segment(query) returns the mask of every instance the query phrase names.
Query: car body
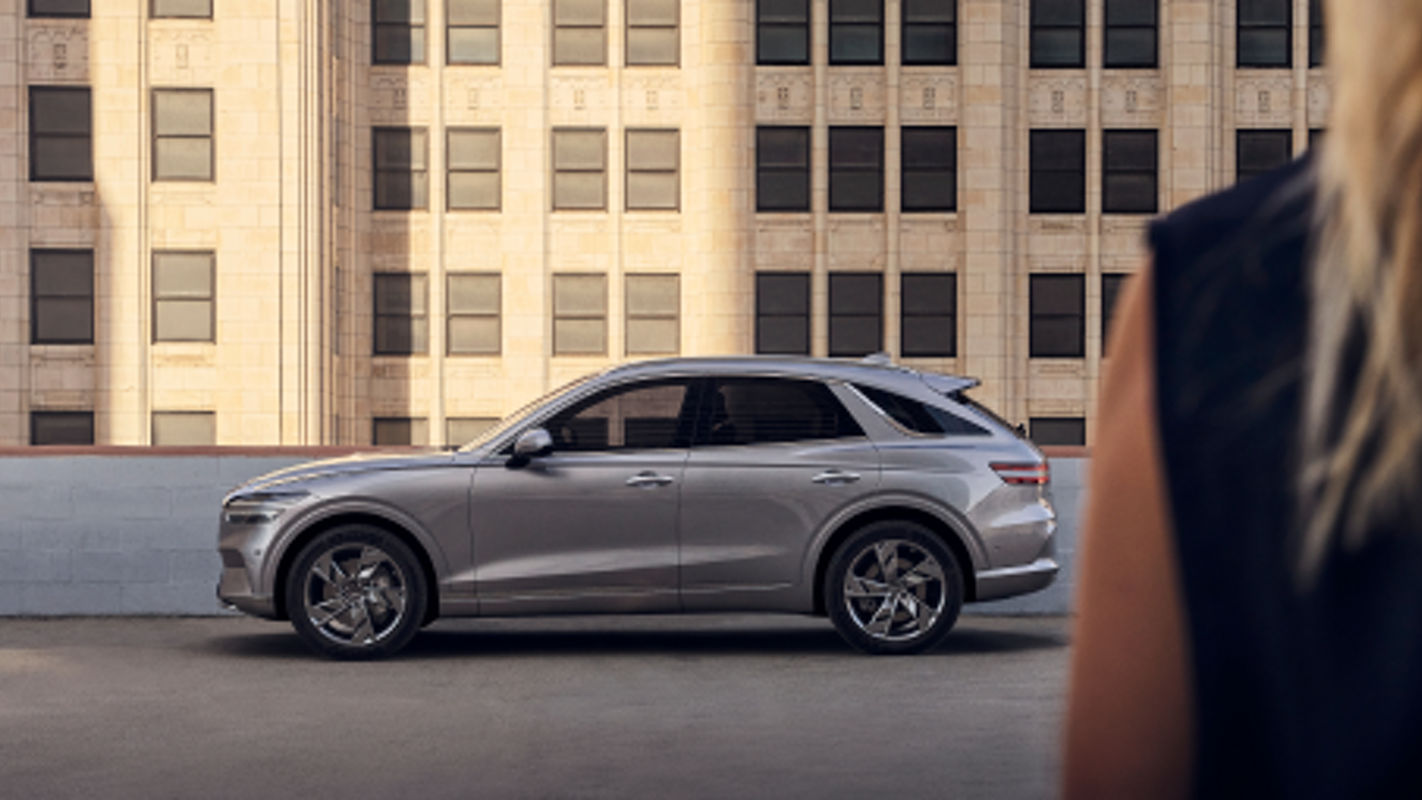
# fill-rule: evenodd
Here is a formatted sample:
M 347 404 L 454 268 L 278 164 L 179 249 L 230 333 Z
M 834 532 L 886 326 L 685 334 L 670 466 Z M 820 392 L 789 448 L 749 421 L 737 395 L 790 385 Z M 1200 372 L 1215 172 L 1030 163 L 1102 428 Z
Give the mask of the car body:
M 648 612 L 761 611 L 843 615 L 852 582 L 873 627 L 908 632 L 893 619 L 935 624 L 933 642 L 947 630 L 961 603 L 1010 597 L 1046 587 L 1057 573 L 1046 460 L 1032 444 L 964 394 L 976 381 L 875 363 L 772 357 L 727 357 L 636 362 L 589 376 L 534 402 L 456 452 L 381 453 L 303 464 L 255 478 L 225 497 L 219 536 L 222 564 L 218 598 L 246 613 L 291 621 L 315 648 L 334 656 L 382 655 L 404 645 L 415 628 L 440 616 Z M 832 563 L 853 535 L 877 525 L 858 567 Z M 871 636 L 855 644 L 868 651 L 909 651 L 925 647 L 921 639 Z M 401 635 L 378 636 L 371 618 L 398 618 Z

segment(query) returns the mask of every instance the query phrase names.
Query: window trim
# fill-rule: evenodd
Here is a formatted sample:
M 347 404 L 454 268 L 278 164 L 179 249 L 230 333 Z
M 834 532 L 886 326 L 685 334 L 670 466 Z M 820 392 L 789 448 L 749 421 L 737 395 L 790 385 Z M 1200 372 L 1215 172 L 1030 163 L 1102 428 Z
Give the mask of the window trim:
M 910 59 L 907 45 L 910 28 L 922 27 L 929 28 L 946 24 L 936 22 L 932 23 L 909 21 L 907 11 L 907 3 L 901 0 L 900 7 L 901 26 L 900 49 L 901 64 L 907 66 L 957 66 L 959 61 L 960 39 L 960 11 L 957 0 L 949 0 L 954 10 L 954 21 L 947 24 L 950 29 L 951 41 L 950 55 L 947 61 L 939 61 L 928 59 Z
M 216 252 L 212 250 L 180 249 L 154 249 L 150 255 L 150 340 L 152 344 L 171 343 L 217 343 L 216 311 L 217 279 L 216 266 Z M 209 260 L 209 280 L 210 294 L 206 299 L 209 309 L 209 320 L 210 338 L 205 339 L 183 338 L 159 338 L 158 328 L 159 306 L 165 299 L 170 301 L 175 299 L 192 300 L 196 298 L 164 298 L 159 296 L 156 278 L 159 257 L 165 255 L 194 256 L 206 256 Z
M 1160 138 L 1158 130 L 1151 128 L 1110 128 L 1102 131 L 1102 149 L 1101 168 L 1102 184 L 1101 193 L 1103 214 L 1118 215 L 1153 215 L 1159 213 L 1160 177 Z M 1151 133 L 1153 153 L 1153 170 L 1112 168 L 1106 156 L 1108 151 L 1107 140 L 1116 134 L 1143 136 Z M 1112 175 L 1149 175 L 1153 186 L 1150 208 L 1146 209 L 1113 209 L 1108 201 L 1108 177 Z
M 887 25 L 885 4 L 884 0 L 875 0 L 878 4 L 878 23 L 851 22 L 835 21 L 835 4 L 842 0 L 828 0 L 828 14 L 827 53 L 829 66 L 881 66 L 885 64 L 886 55 L 885 51 L 886 29 Z M 834 49 L 834 34 L 837 27 L 867 27 L 871 24 L 876 25 L 878 33 L 877 43 L 878 49 L 876 58 L 866 60 L 848 59 L 842 56 L 836 57 Z
M 149 19 L 189 19 L 210 20 L 214 19 L 214 0 L 207 0 L 207 14 L 203 15 L 171 14 L 159 15 L 156 8 L 160 0 L 150 0 L 148 7 Z
M 372 357 L 400 357 L 425 356 L 429 354 L 429 284 L 427 272 L 404 271 L 377 271 L 372 273 L 371 312 L 372 310 L 371 345 Z M 385 276 L 401 276 L 408 277 L 412 284 L 416 278 L 425 278 L 424 314 L 393 314 L 387 313 L 383 314 L 379 312 L 380 298 L 379 288 L 380 279 Z M 412 340 L 409 351 L 380 350 L 379 323 L 382 318 L 404 318 L 413 321 L 422 320 L 425 327 L 425 340 L 423 348 L 416 348 Z
M 952 287 L 952 304 L 948 314 L 936 314 L 914 313 L 907 311 L 907 304 L 900 302 L 900 349 L 902 358 L 941 359 L 957 358 L 959 347 L 958 325 L 959 321 L 959 284 L 957 271 L 915 271 L 900 271 L 900 294 L 901 298 L 908 293 L 905 284 L 913 278 L 922 277 L 945 276 L 951 279 Z M 945 317 L 951 320 L 952 342 L 951 352 L 945 353 L 925 353 L 920 351 L 910 352 L 907 346 L 908 337 L 906 333 L 907 323 L 910 319 L 933 319 Z
M 41 0 L 27 0 L 26 7 L 26 18 L 35 19 L 87 19 L 92 18 L 92 0 L 84 0 L 85 11 L 77 13 L 64 13 L 36 11 L 36 3 Z
M 883 352 L 885 344 L 885 307 L 886 303 L 885 290 L 885 276 L 884 272 L 864 271 L 833 271 L 828 274 L 827 344 L 829 358 L 842 357 L 858 358 L 878 352 Z M 849 314 L 835 312 L 836 278 L 848 278 L 876 278 L 878 287 L 878 300 L 875 315 L 859 313 Z M 834 339 L 835 319 L 877 319 L 877 347 L 866 354 L 856 350 L 836 349 Z
M 370 0 L 370 62 L 373 67 L 388 66 L 420 66 L 429 64 L 429 43 L 428 39 L 429 13 L 427 0 L 409 0 L 413 3 L 420 3 L 424 8 L 424 20 L 418 24 L 408 20 L 404 22 L 383 22 L 378 20 L 378 0 Z M 417 59 L 401 60 L 382 58 L 379 51 L 379 32 L 382 28 L 390 28 L 421 29 L 423 41 L 421 57 Z
M 1028 196 L 1029 214 L 1080 215 L 1086 213 L 1087 179 L 1086 130 L 1081 128 L 1034 128 L 1029 131 L 1028 166 L 1029 179 Z M 1051 167 L 1037 169 L 1033 162 L 1033 141 L 1039 134 L 1052 135 L 1075 134 L 1080 139 L 1080 165 L 1067 169 Z M 1040 210 L 1036 207 L 1034 187 L 1039 179 L 1039 173 L 1044 179 L 1053 175 L 1066 174 L 1079 175 L 1082 189 L 1077 206 L 1070 210 L 1050 209 Z
M 755 13 L 755 65 L 760 66 L 809 66 L 813 60 L 813 8 L 810 0 L 803 0 L 805 11 L 804 22 L 764 21 L 762 15 L 762 0 L 756 0 Z M 762 33 L 765 28 L 784 29 L 797 29 L 803 31 L 805 42 L 805 56 L 803 60 L 763 59 L 761 47 Z
M 900 130 L 900 214 L 950 214 L 958 212 L 958 196 L 960 191 L 958 153 L 959 138 L 957 126 L 929 125 L 901 125 Z M 906 175 L 937 171 L 908 166 L 907 162 L 908 152 L 906 142 L 909 137 L 904 135 L 911 131 L 939 131 L 951 142 L 953 190 L 951 194 L 951 205 L 947 207 L 932 207 L 918 204 L 910 205 Z
M 214 88 L 189 87 L 153 87 L 150 91 L 150 107 L 151 129 L 150 134 L 151 182 L 200 183 L 216 183 L 218 178 L 216 170 L 217 161 L 216 136 L 216 92 Z M 209 99 L 209 133 L 205 136 L 186 134 L 176 135 L 170 134 L 164 135 L 158 133 L 157 115 L 157 97 L 160 93 L 177 94 L 206 94 Z M 169 139 L 194 140 L 206 138 L 209 143 L 209 173 L 207 178 L 177 177 L 160 177 L 159 172 L 158 144 L 161 140 Z
M 97 441 L 96 413 L 92 410 L 33 408 L 29 412 L 29 434 L 28 447 L 38 447 L 93 446 Z M 38 419 L 45 416 L 54 417 L 86 417 L 89 429 L 89 444 L 62 444 L 36 443 L 36 424 Z
M 493 271 L 477 271 L 451 270 L 446 272 L 445 303 L 445 345 L 446 355 L 450 357 L 497 357 L 502 355 L 503 329 L 502 320 L 503 296 L 502 273 Z M 493 313 L 480 313 L 456 312 L 451 309 L 452 287 L 455 280 L 461 276 L 495 277 L 498 310 Z M 493 319 L 496 327 L 495 349 L 491 350 L 456 350 L 454 345 L 453 326 L 454 321 L 461 318 L 484 319 Z
M 449 4 L 446 0 L 445 9 L 445 56 L 446 66 L 474 66 L 497 67 L 502 65 L 502 42 L 503 4 L 501 0 L 495 2 L 496 20 L 492 25 L 455 24 L 449 21 Z M 495 58 L 491 61 L 455 60 L 454 55 L 454 50 L 452 46 L 452 33 L 457 29 L 463 29 L 482 30 L 491 28 L 494 32 L 495 38 Z
M 1081 21 L 1075 25 L 1039 24 L 1036 20 L 1036 0 L 1031 0 L 1028 11 L 1029 19 L 1029 39 L 1028 43 L 1029 69 L 1055 70 L 1072 69 L 1085 69 L 1086 63 L 1087 14 L 1086 0 L 1077 0 L 1081 9 Z M 1068 64 L 1045 64 L 1038 61 L 1035 44 L 1037 31 L 1049 31 L 1072 30 L 1077 31 L 1078 50 L 1075 62 Z
M 762 270 L 754 272 L 755 311 L 754 350 L 757 355 L 810 355 L 813 351 L 812 325 L 813 311 L 813 278 L 809 271 Z M 761 276 L 795 276 L 803 280 L 806 311 L 802 314 L 767 314 L 763 309 L 763 294 L 759 283 Z M 802 352 L 793 352 L 781 350 L 772 351 L 764 349 L 762 345 L 762 320 L 768 318 L 781 319 L 804 318 L 804 339 L 806 346 Z
M 623 64 L 624 68 L 660 67 L 665 68 L 680 68 L 681 64 L 682 38 L 682 0 L 676 0 L 675 4 L 676 12 L 676 21 L 671 25 L 654 25 L 640 24 L 636 25 L 632 23 L 630 11 L 631 3 L 626 1 L 623 5 L 624 19 Z M 671 63 L 661 62 L 632 62 L 630 55 L 630 33 L 633 28 L 660 30 L 674 30 L 677 43 L 675 59 Z
M 92 183 L 94 179 L 94 160 L 93 156 L 94 124 L 93 96 L 91 87 L 83 86 L 40 84 L 33 84 L 28 87 L 28 140 L 29 182 L 44 182 L 67 183 Z M 88 131 L 87 135 L 64 133 L 41 133 L 36 130 L 35 98 L 38 93 L 54 93 L 83 94 L 88 98 L 89 104 Z M 87 177 L 63 177 L 43 176 L 38 174 L 37 143 L 42 137 L 46 139 L 84 139 L 88 141 L 89 157 L 89 173 Z
M 31 248 L 29 268 L 30 320 L 30 344 L 49 346 L 93 346 L 96 342 L 96 321 L 97 270 L 95 259 L 95 250 L 91 248 Z M 84 339 L 44 339 L 39 336 L 39 302 L 41 298 L 36 288 L 35 274 L 36 257 L 41 254 L 82 255 L 89 257 L 91 280 L 88 297 L 89 311 L 89 336 Z M 68 295 L 45 295 L 44 298 L 63 297 L 72 297 Z
M 1242 2 L 1236 4 L 1235 27 L 1236 69 L 1292 69 L 1294 60 L 1293 47 L 1294 42 L 1293 25 L 1294 20 L 1293 0 L 1283 0 L 1286 14 L 1283 23 L 1245 23 L 1242 18 L 1243 8 Z M 1283 29 L 1285 36 L 1284 50 L 1285 58 L 1282 63 L 1260 63 L 1246 62 L 1244 52 L 1241 46 L 1244 33 L 1247 30 L 1272 30 Z
M 429 211 L 429 194 L 430 148 L 428 130 L 427 126 L 381 126 L 371 127 L 371 161 L 372 173 L 371 190 L 372 212 L 392 212 Z M 412 137 L 417 132 L 424 133 L 424 167 L 421 171 L 415 169 L 412 162 L 407 173 L 403 170 L 400 174 L 407 174 L 412 177 L 422 172 L 425 176 L 425 192 L 421 202 L 416 203 L 412 193 L 410 206 L 381 206 L 380 201 L 379 182 L 382 173 L 393 173 L 397 170 L 380 168 L 378 140 L 380 133 L 401 132 L 408 134 Z
M 756 213 L 807 213 L 813 210 L 812 182 L 813 162 L 813 138 L 811 126 L 799 125 L 761 125 L 756 127 L 756 149 L 755 158 L 756 180 Z M 768 130 L 793 130 L 802 133 L 804 137 L 804 167 L 764 166 L 760 157 L 761 152 L 760 139 L 761 132 Z M 805 203 L 803 207 L 794 207 L 780 206 L 768 207 L 763 204 L 760 183 L 762 174 L 767 172 L 775 174 L 794 174 L 803 177 Z
M 1118 2 L 1122 0 L 1105 0 L 1103 11 L 1102 58 L 1103 69 L 1158 69 L 1160 58 L 1160 31 L 1161 7 L 1160 0 L 1150 0 L 1154 9 L 1154 21 L 1153 25 L 1128 24 L 1110 24 L 1109 6 L 1114 2 Z M 1109 35 L 1112 30 L 1150 30 L 1153 44 L 1150 62 L 1112 63 L 1110 55 Z
M 879 214 L 884 212 L 886 188 L 885 172 L 886 148 L 885 130 L 883 126 L 845 125 L 828 127 L 828 212 L 833 213 L 856 213 Z M 837 133 L 877 133 L 876 163 L 874 167 L 836 165 L 834 144 Z M 840 189 L 838 203 L 835 188 L 837 174 L 847 177 L 858 175 L 867 175 L 872 173 L 878 177 L 878 190 L 876 202 L 868 205 L 845 205 L 844 188 Z
M 1037 272 L 1029 274 L 1029 313 L 1028 317 L 1029 337 L 1029 359 L 1082 359 L 1086 354 L 1085 344 L 1087 319 L 1085 298 L 1086 274 L 1076 272 Z M 1077 282 L 1079 309 L 1077 313 L 1046 313 L 1037 311 L 1037 292 L 1032 291 L 1032 285 L 1039 278 L 1074 278 Z M 1078 321 L 1077 339 L 1072 349 L 1075 354 L 1039 354 L 1035 330 L 1038 319 L 1049 319 L 1053 320 L 1074 319 Z

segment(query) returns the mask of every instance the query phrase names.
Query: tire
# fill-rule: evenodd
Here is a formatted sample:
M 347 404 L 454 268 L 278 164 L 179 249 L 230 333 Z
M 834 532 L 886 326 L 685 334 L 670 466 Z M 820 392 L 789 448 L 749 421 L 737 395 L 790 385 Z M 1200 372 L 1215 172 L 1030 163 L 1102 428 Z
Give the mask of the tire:
M 850 535 L 836 551 L 825 575 L 823 594 L 828 615 L 842 637 L 857 649 L 870 654 L 917 654 L 931 649 L 940 643 L 956 622 L 963 603 L 963 577 L 956 558 L 939 536 L 924 526 L 908 521 L 888 520 L 870 524 Z
M 343 525 L 321 533 L 300 550 L 286 579 L 286 604 L 293 627 L 307 645 L 321 655 L 339 659 L 370 659 L 388 657 L 405 647 L 422 626 L 428 605 L 429 587 L 417 557 L 399 537 L 383 529 L 366 525 Z

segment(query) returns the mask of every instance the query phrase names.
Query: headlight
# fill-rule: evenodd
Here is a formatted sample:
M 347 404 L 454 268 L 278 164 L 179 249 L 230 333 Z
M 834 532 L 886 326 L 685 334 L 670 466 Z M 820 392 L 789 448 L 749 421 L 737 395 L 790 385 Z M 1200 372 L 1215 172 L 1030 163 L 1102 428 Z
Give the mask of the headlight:
M 275 520 L 286 510 L 309 496 L 309 492 L 302 490 L 293 491 L 276 491 L 256 492 L 233 497 L 225 504 L 223 517 L 226 523 L 237 525 L 255 525 L 269 523 Z

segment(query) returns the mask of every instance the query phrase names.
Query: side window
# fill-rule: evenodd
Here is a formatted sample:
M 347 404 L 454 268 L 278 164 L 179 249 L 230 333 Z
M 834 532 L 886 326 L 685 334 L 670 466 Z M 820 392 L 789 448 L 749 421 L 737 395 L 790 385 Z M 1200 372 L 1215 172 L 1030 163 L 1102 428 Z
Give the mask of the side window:
M 696 444 L 707 445 L 738 445 L 842 438 L 864 436 L 863 432 L 825 384 L 812 380 L 735 378 L 717 381 L 703 405 L 702 419 Z
M 543 425 L 553 438 L 555 452 L 593 452 L 630 449 L 653 449 L 685 447 L 689 436 L 689 424 L 683 424 L 683 410 L 688 394 L 688 384 L 683 381 L 661 381 L 611 389 L 558 414 Z
M 988 431 L 947 411 L 883 390 L 856 384 L 856 389 L 902 427 L 912 432 L 927 435 L 987 435 Z

